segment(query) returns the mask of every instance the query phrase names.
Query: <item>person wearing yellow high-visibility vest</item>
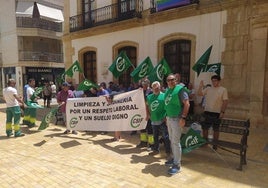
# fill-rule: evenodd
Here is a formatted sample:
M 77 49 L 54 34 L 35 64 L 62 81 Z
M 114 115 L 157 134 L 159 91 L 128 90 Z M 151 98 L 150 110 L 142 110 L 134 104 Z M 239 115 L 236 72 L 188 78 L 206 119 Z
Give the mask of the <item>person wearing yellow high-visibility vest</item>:
M 150 151 L 153 146 L 154 142 L 153 136 L 153 132 L 152 128 L 151 121 L 149 118 L 147 122 L 146 128 L 140 131 L 140 143 L 135 147 L 139 148 L 148 147 L 148 148 Z M 142 81 L 142 86 L 144 94 L 145 100 L 147 96 L 152 93 L 152 89 L 150 87 L 150 81 L 147 79 L 146 79 Z

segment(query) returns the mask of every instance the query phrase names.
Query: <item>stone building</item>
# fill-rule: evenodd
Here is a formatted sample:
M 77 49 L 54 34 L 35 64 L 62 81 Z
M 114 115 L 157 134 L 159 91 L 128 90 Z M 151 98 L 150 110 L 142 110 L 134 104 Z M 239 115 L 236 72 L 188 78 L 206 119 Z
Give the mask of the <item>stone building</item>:
M 37 86 L 41 85 L 45 80 L 56 81 L 56 76 L 64 72 L 62 34 L 63 23 L 64 19 L 63 14 L 63 0 L 51 1 L 53 0 L 0 0 L 1 5 L 0 8 L 0 58 L 1 82 L 0 84 L 1 88 L 5 86 L 8 78 L 16 78 L 18 92 L 22 93 L 23 86 L 29 78 L 35 78 Z
M 199 76 L 191 69 L 200 56 L 204 53 L 209 46 L 214 45 L 210 56 L 209 64 L 221 62 L 224 69 L 221 74 L 223 78 L 222 85 L 228 89 L 230 101 L 225 116 L 242 119 L 250 118 L 253 126 L 265 126 L 268 122 L 268 78 L 267 74 L 268 64 L 268 2 L 264 0 L 217 0 L 183 1 L 187 4 L 178 4 L 171 7 L 161 8 L 156 0 L 91 0 L 64 1 L 65 13 L 64 34 L 63 38 L 66 67 L 70 66 L 75 60 L 79 61 L 84 70 L 84 75 L 75 73 L 74 82 L 78 83 L 82 81 L 84 77 L 95 82 L 107 82 L 112 81 L 127 84 L 131 83 L 130 72 L 149 55 L 155 66 L 162 57 L 166 58 L 173 72 L 181 73 L 183 82 L 192 82 L 197 90 L 200 80 L 204 80 L 209 84 L 211 73 L 203 73 Z M 134 67 L 125 72 L 119 79 L 115 79 L 107 69 L 121 50 L 125 50 Z

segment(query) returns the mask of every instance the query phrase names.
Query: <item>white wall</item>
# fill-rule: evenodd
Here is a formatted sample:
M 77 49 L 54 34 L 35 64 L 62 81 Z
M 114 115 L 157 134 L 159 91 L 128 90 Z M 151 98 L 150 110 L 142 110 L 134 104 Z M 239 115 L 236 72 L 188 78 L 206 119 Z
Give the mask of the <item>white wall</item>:
M 196 36 L 196 44 L 195 61 L 205 52 L 210 45 L 214 45 L 210 57 L 209 63 L 214 63 L 221 62 L 221 54 L 224 49 L 225 42 L 222 36 L 222 27 L 226 20 L 226 12 L 219 12 L 197 16 L 155 24 L 144 27 L 135 28 L 101 35 L 73 40 L 72 45 L 75 50 L 75 54 L 73 57 L 73 61 L 78 60 L 78 51 L 83 48 L 88 46 L 97 48 L 97 58 L 98 82 L 104 81 L 107 82 L 113 79 L 111 72 L 106 78 L 101 75 L 103 65 L 107 64 L 110 66 L 113 61 L 112 47 L 116 44 L 123 41 L 132 41 L 139 44 L 138 61 L 139 63 L 149 55 L 155 66 L 157 63 L 157 41 L 161 38 L 173 33 L 178 33 L 180 32 L 192 34 Z
M 0 15 L 1 22 L 0 20 L 1 26 L 1 36 L 2 54 L 3 62 L 5 62 L 5 64 L 13 64 L 18 62 L 18 52 L 17 50 L 18 48 L 16 32 L 16 27 L 15 8 L 15 1 L 9 1 L 1 0 L 1 4 L 0 8 L 1 16 Z

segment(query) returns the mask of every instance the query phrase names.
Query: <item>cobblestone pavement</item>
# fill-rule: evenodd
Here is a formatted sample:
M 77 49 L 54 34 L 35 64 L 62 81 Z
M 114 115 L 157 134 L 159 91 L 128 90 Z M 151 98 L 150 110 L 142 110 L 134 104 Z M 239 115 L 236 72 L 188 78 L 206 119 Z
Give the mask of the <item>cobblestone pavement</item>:
M 208 147 L 202 147 L 182 156 L 182 172 L 173 176 L 167 174 L 168 168 L 164 166 L 165 156 L 163 152 L 157 155 L 151 156 L 146 149 L 139 149 L 134 146 L 139 142 L 138 134 L 131 136 L 129 132 L 122 133 L 122 139 L 118 142 L 112 142 L 109 140 L 113 137 L 113 133 L 102 135 L 96 132 L 81 132 L 77 135 L 70 134 L 66 135 L 62 134 L 65 129 L 62 125 L 56 125 L 52 123 L 45 131 L 38 131 L 36 127 L 29 129 L 22 125 L 22 131 L 27 135 L 17 138 L 7 138 L 5 134 L 5 105 L 0 103 L 0 187 L 34 187 L 38 188 L 47 187 L 107 187 L 111 188 L 122 187 L 130 188 L 141 187 L 151 188 L 160 187 L 170 188 L 171 187 L 196 187 L 200 188 L 219 187 L 268 187 L 268 152 L 264 150 L 268 142 L 268 130 L 263 128 L 251 128 L 249 137 L 248 160 L 248 164 L 244 167 L 243 171 L 238 171 L 234 168 L 239 164 L 239 157 L 219 149 L 217 153 Z M 40 124 L 40 120 L 50 109 L 38 110 L 38 125 Z

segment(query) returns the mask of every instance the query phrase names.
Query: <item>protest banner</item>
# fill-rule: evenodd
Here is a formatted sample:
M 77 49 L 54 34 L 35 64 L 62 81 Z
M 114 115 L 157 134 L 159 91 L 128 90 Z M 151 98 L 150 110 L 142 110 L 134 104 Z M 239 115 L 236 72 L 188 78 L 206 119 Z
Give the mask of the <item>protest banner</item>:
M 108 100 L 103 96 L 98 97 L 78 98 L 71 98 L 67 100 L 66 109 L 66 117 L 67 129 L 77 130 L 104 131 L 128 131 L 145 129 L 147 122 L 145 119 L 146 117 L 146 110 L 143 91 L 142 89 L 139 89 L 128 92 L 119 94 L 114 96 L 112 102 L 108 102 Z

